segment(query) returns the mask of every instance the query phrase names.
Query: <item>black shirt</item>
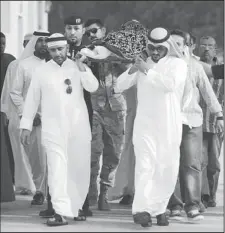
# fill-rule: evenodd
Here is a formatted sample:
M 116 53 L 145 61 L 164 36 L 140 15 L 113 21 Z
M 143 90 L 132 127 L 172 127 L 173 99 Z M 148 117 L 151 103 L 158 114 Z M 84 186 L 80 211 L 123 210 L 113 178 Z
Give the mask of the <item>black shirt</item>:
M 13 55 L 7 53 L 3 53 L 2 55 L 1 53 L 1 82 L 0 80 L 1 84 L 0 90 L 2 93 L 2 90 L 5 78 L 6 73 L 8 66 L 12 61 L 16 59 Z
M 222 65 L 215 65 L 211 67 L 214 79 L 224 79 L 224 64 L 220 64 Z

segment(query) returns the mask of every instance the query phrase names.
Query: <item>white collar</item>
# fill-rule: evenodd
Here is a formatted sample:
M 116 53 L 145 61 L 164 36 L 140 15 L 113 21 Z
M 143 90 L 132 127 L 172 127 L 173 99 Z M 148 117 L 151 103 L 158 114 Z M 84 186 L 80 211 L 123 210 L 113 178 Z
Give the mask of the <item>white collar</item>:
M 66 59 L 62 64 L 61 66 L 59 65 L 52 59 L 48 62 L 50 62 L 54 65 L 60 68 L 67 66 L 68 63 L 69 65 L 69 60 L 71 59 L 66 58 Z

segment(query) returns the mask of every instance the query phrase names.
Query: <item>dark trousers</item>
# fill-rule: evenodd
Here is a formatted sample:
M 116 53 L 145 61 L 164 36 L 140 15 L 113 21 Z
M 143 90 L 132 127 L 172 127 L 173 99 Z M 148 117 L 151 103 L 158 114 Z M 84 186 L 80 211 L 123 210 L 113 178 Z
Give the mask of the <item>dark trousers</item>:
M 12 177 L 12 181 L 14 185 L 15 183 L 15 171 L 14 160 L 12 148 L 9 135 L 8 130 L 8 123 L 5 127 L 4 125 L 5 136 L 5 140 L 8 153 L 9 161 L 10 169 Z
M 190 128 L 186 125 L 183 125 L 183 129 L 182 140 L 180 148 L 181 155 L 180 156 L 180 161 L 179 178 L 174 192 L 170 199 L 168 206 L 169 209 L 183 208 L 183 203 L 185 203 L 184 207 L 186 212 L 188 212 L 195 209 L 199 209 L 199 205 L 201 201 L 201 166 L 202 144 L 202 127 L 196 127 Z
M 206 199 L 215 201 L 216 197 L 216 192 L 217 190 L 220 171 L 220 167 L 219 158 L 221 152 L 221 148 L 223 139 L 218 134 L 210 133 L 203 133 L 203 148 L 202 169 L 202 193 L 203 199 L 205 198 Z

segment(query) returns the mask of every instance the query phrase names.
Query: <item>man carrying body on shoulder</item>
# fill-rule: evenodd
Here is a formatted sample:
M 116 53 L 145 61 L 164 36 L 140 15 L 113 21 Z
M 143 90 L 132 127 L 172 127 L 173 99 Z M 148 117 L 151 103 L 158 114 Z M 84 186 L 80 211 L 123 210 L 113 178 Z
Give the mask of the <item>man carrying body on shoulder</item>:
M 89 199 L 94 205 L 97 201 L 98 192 L 97 187 L 97 179 L 100 168 L 100 158 L 102 154 L 102 164 L 100 178 L 100 192 L 98 200 L 98 210 L 111 210 L 108 201 L 108 191 L 110 187 L 113 187 L 115 180 L 115 175 L 120 161 L 125 139 L 125 131 L 126 109 L 127 111 L 126 101 L 122 93 L 114 93 L 113 90 L 117 77 L 126 70 L 126 66 L 123 64 L 102 60 L 99 62 L 91 62 L 90 68 L 99 81 L 99 87 L 97 91 L 91 94 L 91 99 L 93 111 L 92 145 L 91 166 L 91 177 L 89 193 Z M 90 19 L 85 22 L 86 34 L 87 36 L 92 43 L 98 40 L 102 40 L 106 35 L 106 28 L 100 19 Z
M 83 20 L 81 17 L 75 15 L 71 15 L 64 20 L 64 25 L 65 25 L 64 29 L 65 31 L 64 35 L 67 39 L 68 47 L 67 57 L 73 60 L 74 60 L 76 55 L 80 50 L 83 46 L 82 41 L 85 30 Z M 51 198 L 48 192 L 48 196 L 47 200 L 48 204 L 48 208 L 46 210 L 40 211 L 39 216 L 42 217 L 49 217 L 53 216 L 54 212 L 54 210 L 52 206 L 51 199 Z M 88 110 L 90 124 L 92 128 L 92 107 L 91 103 L 90 94 L 87 90 L 84 89 L 84 97 Z M 83 206 L 83 211 L 85 216 L 92 216 L 92 212 L 89 207 L 89 205 L 88 198 L 87 197 Z
M 80 212 L 89 188 L 90 174 L 91 138 L 91 129 L 89 124 L 88 110 L 83 95 L 83 88 L 90 92 L 95 91 L 98 87 L 98 81 L 87 66 L 78 60 L 74 61 L 66 57 L 68 48 L 66 39 L 62 34 L 56 33 L 47 38 L 48 50 L 52 58 L 51 60 L 36 70 L 29 89 L 24 107 L 24 111 L 20 126 L 22 130 L 21 139 L 24 145 L 29 144 L 32 127 L 32 122 L 41 102 L 42 110 L 42 141 L 46 151 L 47 157 L 49 191 L 54 211 L 53 217 L 48 219 L 47 226 L 59 226 L 68 224 L 64 217 L 73 217 L 75 221 L 82 221 L 87 219 L 80 218 Z

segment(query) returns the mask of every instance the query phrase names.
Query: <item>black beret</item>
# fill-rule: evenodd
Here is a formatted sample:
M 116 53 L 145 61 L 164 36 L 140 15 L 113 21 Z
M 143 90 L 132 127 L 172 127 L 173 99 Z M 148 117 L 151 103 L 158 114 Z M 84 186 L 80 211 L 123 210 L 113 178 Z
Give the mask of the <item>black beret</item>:
M 67 25 L 79 25 L 83 24 L 83 19 L 80 17 L 75 15 L 71 15 L 73 16 L 70 16 L 66 18 L 65 17 L 64 24 Z

